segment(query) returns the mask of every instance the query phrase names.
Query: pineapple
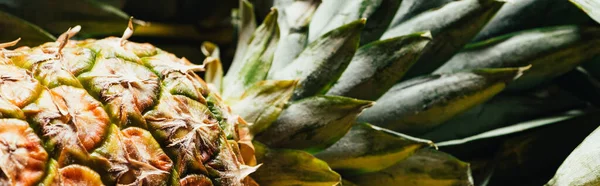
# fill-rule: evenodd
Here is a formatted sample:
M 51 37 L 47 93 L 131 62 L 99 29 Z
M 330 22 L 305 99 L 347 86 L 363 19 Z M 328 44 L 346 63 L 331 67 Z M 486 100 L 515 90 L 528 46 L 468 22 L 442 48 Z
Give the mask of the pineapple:
M 553 128 L 535 129 L 541 126 L 553 124 L 560 127 L 591 118 L 589 110 L 540 119 L 541 115 L 588 108 L 586 94 L 568 95 L 563 89 L 574 92 L 553 79 L 584 74 L 591 87 L 596 83 L 579 65 L 600 55 L 600 30 L 597 25 L 564 25 L 530 29 L 513 20 L 515 15 L 531 16 L 525 12 L 517 11 L 548 2 L 537 0 L 507 3 L 500 0 L 437 0 L 431 1 L 397 0 L 276 0 L 261 24 L 257 26 L 254 5 L 246 0 L 240 0 L 240 7 L 234 12 L 238 43 L 231 65 L 225 74 L 220 49 L 214 44 L 205 41 L 200 49 L 206 58 L 200 65 L 149 44 L 127 41 L 134 33 L 134 21 L 146 34 L 154 25 L 131 19 L 122 37 L 73 40 L 87 26 L 98 27 L 92 22 L 70 28 L 53 42 L 8 49 L 18 44 L 19 40 L 0 45 L 0 185 L 329 185 L 476 185 L 503 176 L 503 165 L 488 159 L 490 155 L 470 156 L 461 149 L 495 148 L 492 142 L 483 147 L 473 145 L 485 140 L 500 140 L 504 145 L 498 159 L 510 163 L 511 154 L 528 154 L 521 146 L 531 145 Z M 585 152 L 594 134 L 566 160 L 548 185 L 591 183 L 600 176 L 586 174 L 583 181 L 572 178 L 568 170 L 586 163 L 577 157 L 587 157 L 597 151 Z M 33 31 L 38 38 L 53 39 L 37 27 L 25 24 L 21 29 Z M 95 2 L 87 6 L 105 10 L 109 5 Z M 23 22 L 5 13 L 0 13 L 11 22 Z M 584 11 L 597 18 L 591 7 L 583 6 Z M 577 24 L 591 20 L 586 16 L 581 20 L 573 20 Z M 513 139 L 511 134 L 521 134 L 536 131 Z M 467 162 L 441 151 L 449 151 Z M 565 101 L 555 103 L 549 96 Z M 516 23 L 504 26 L 505 19 Z M 199 77 L 198 72 L 204 72 L 204 80 Z M 538 118 L 532 122 L 516 123 Z

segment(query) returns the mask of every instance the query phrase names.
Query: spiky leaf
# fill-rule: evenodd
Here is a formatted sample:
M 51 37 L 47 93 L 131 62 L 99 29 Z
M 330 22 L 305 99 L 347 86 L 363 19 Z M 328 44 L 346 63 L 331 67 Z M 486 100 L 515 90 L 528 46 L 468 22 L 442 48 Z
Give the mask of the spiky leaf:
M 449 74 L 424 76 L 400 83 L 393 87 L 379 99 L 374 107 L 368 109 L 357 119 L 362 122 L 366 122 L 403 133 L 411 135 L 419 135 L 430 130 L 438 125 L 471 108 L 484 102 L 503 90 L 507 83 L 520 76 L 526 68 L 506 68 L 502 69 L 485 69 Z
M 444 73 L 458 71 L 465 69 L 490 68 L 515 67 L 531 64 L 532 68 L 521 78 L 511 85 L 510 89 L 521 89 L 528 88 L 539 83 L 567 72 L 583 62 L 591 59 L 600 54 L 600 37 L 600 27 L 559 26 L 540 29 L 530 30 L 511 34 L 469 45 L 460 53 L 456 55 L 436 71 L 436 73 Z
M 573 3 L 578 7 L 584 11 L 592 18 L 598 22 L 600 23 L 600 2 L 599 2 L 595 0 L 569 0 Z
M 205 66 L 206 71 L 204 80 L 208 83 L 209 88 L 212 88 L 216 92 L 221 92 L 222 88 L 223 74 L 224 74 L 222 65 L 220 57 L 220 52 L 219 48 L 215 44 L 208 42 L 203 42 L 201 49 L 203 53 L 206 57 L 205 61 L 206 67 Z
M 404 160 L 410 156 L 416 151 L 422 148 L 433 146 L 431 141 L 415 138 L 365 123 L 356 123 L 348 133 L 332 146 L 316 154 L 316 157 L 327 162 L 331 168 L 346 175 L 350 174 L 379 171 Z
M 279 38 L 279 28 L 277 24 L 277 19 L 278 13 L 277 9 L 272 9 L 272 10 L 261 25 L 257 28 L 250 39 L 243 58 L 241 62 L 241 68 L 239 71 L 229 70 L 227 75 L 223 81 L 228 85 L 224 87 L 223 97 L 226 99 L 229 98 L 237 98 L 242 94 L 244 89 L 249 87 L 260 81 L 264 80 L 267 76 Z
M 321 93 L 325 93 L 330 87 L 339 77 L 350 62 L 358 46 L 360 33 L 365 24 L 366 20 L 362 19 L 345 25 L 329 32 L 310 44 L 293 62 L 280 71 L 270 76 L 271 79 L 280 80 L 288 80 L 299 79 L 299 85 L 295 90 L 293 99 L 299 99 L 315 95 Z
M 433 72 L 472 39 L 500 8 L 505 3 L 499 0 L 462 0 L 449 3 L 440 8 L 422 13 L 390 29 L 384 33 L 381 39 L 385 39 L 422 31 L 430 30 L 434 38 L 429 49 L 425 52 L 416 64 L 405 74 L 405 79 Z
M 228 72 L 235 72 L 235 73 L 239 72 L 243 65 L 242 61 L 245 56 L 247 47 L 256 28 L 256 20 L 254 12 L 254 5 L 247 0 L 239 0 L 239 7 L 238 12 L 239 16 L 238 31 L 238 41 L 234 57 Z
M 328 92 L 327 95 L 335 95 L 351 97 L 359 99 L 374 100 L 378 98 L 394 85 L 417 60 L 431 39 L 430 32 L 423 32 L 374 42 L 359 48 L 349 65 L 340 78 Z
M 354 123 L 357 116 L 364 109 L 372 106 L 373 102 L 342 97 L 334 96 L 316 96 L 297 101 L 293 103 L 283 111 L 277 120 L 266 130 L 257 136 L 256 140 L 262 142 L 271 147 L 302 149 L 311 152 L 316 152 L 326 148 L 333 144 L 345 135 Z

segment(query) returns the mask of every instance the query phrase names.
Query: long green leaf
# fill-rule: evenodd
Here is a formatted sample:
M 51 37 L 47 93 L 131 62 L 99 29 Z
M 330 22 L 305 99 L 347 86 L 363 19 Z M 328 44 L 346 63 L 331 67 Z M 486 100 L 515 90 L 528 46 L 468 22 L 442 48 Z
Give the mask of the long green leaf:
M 405 79 L 433 72 L 472 39 L 500 8 L 505 3 L 499 0 L 459 0 L 447 4 L 440 8 L 422 13 L 390 29 L 384 33 L 381 39 L 385 39 L 422 31 L 430 30 L 434 38 L 429 49 L 425 52 L 416 64 L 405 74 Z
M 370 173 L 347 177 L 348 180 L 359 185 L 395 186 L 399 185 L 408 186 L 425 186 L 429 185 L 442 186 L 473 185 L 473 181 L 469 164 L 461 161 L 450 155 L 443 152 L 432 149 L 421 149 L 407 159 L 397 164 L 378 172 Z
M 431 39 L 431 35 L 428 31 L 423 33 L 417 33 L 405 36 L 379 41 L 360 47 L 352 59 L 348 67 L 327 94 L 357 98 L 357 99 L 374 100 L 378 98 L 393 86 L 417 60 Z
M 421 0 L 402 0 L 400 7 L 394 16 L 394 17 L 388 27 L 392 28 L 412 18 L 417 15 L 426 11 L 435 9 L 444 5 L 455 0 L 429 0 L 425 1 Z
M 600 23 L 600 2 L 596 0 L 570 0 L 570 2 L 571 2 L 588 14 L 589 16 L 595 20 Z
M 507 68 L 505 69 L 487 69 L 477 70 L 470 72 L 461 72 L 452 74 L 434 75 L 426 76 L 403 82 L 398 84 L 393 87 L 379 99 L 374 107 L 368 109 L 359 117 L 359 121 L 369 123 L 410 135 L 420 135 L 445 122 L 459 114 L 472 108 L 484 102 L 503 90 L 507 83 L 520 76 L 526 68 Z
M 432 140 L 438 142 L 464 138 L 516 123 L 541 117 L 564 112 L 573 109 L 582 107 L 586 104 L 568 93 L 555 87 L 551 87 L 529 92 L 525 92 L 520 95 L 498 95 L 485 103 L 475 107 L 452 119 L 442 124 L 438 127 L 427 133 L 419 137 Z
M 372 106 L 373 102 L 342 97 L 334 96 L 316 96 L 297 101 L 293 103 L 282 112 L 277 120 L 266 130 L 262 133 L 258 134 L 255 139 L 271 147 L 298 149 L 305 150 L 311 152 L 317 152 L 330 146 L 340 139 L 350 130 L 357 116 L 364 109 Z
M 251 124 L 250 127 L 252 134 L 257 134 L 268 128 L 277 118 L 283 109 L 284 106 L 292 95 L 294 89 L 297 81 L 289 80 L 266 80 L 257 83 L 253 86 L 247 89 L 241 98 L 241 100 L 230 103 L 232 111 L 237 114 Z
M 321 2 L 321 0 L 310 0 L 306 1 L 300 0 L 277 0 L 275 3 L 275 7 L 280 11 L 280 15 L 278 19 L 278 23 L 280 28 L 280 40 L 274 55 L 273 62 L 270 69 L 269 74 L 273 74 L 280 70 L 290 63 L 302 52 L 308 41 L 308 26 L 315 11 Z
M 42 44 L 42 43 L 54 41 L 56 38 L 42 29 L 26 21 L 4 12 L 0 11 L 0 39 L 2 43 L 12 41 L 21 38 L 21 41 L 15 46 L 34 46 Z
M 238 72 L 230 70 L 224 80 L 227 86 L 223 87 L 224 89 L 223 97 L 226 99 L 232 98 L 234 99 L 239 97 L 244 91 L 247 88 L 266 78 L 273 59 L 273 57 L 279 38 L 279 28 L 277 24 L 277 19 L 278 13 L 277 9 L 272 9 L 272 10 L 261 25 L 257 28 L 250 39 L 243 58 L 241 62 L 241 67 Z
M 356 123 L 346 135 L 333 145 L 325 150 L 315 154 L 316 157 L 327 162 L 331 168 L 345 175 L 352 174 L 378 171 L 384 169 L 404 160 L 410 156 L 416 151 L 422 148 L 433 146 L 431 141 L 419 139 L 408 136 L 381 128 L 365 123 Z
M 299 79 L 299 87 L 296 88 L 293 99 L 297 100 L 303 98 L 326 92 L 335 81 L 339 78 L 350 62 L 358 46 L 360 33 L 365 24 L 365 19 L 360 19 L 338 28 L 324 35 L 320 38 L 312 43 L 290 64 L 280 71 L 272 75 L 269 79 L 282 80 L 288 80 Z
M 528 88 L 567 72 L 581 63 L 591 59 L 595 56 L 600 55 L 600 36 L 600 27 L 559 26 L 555 27 L 525 31 L 499 37 L 473 44 L 468 46 L 460 53 L 456 55 L 443 66 L 438 69 L 435 73 L 446 73 L 466 69 L 489 68 L 516 67 L 531 64 L 532 68 L 521 78 L 513 83 L 510 88 L 513 89 L 523 89 Z
M 255 142 L 254 145 L 256 149 L 256 156 L 258 163 L 262 163 L 261 167 L 255 172 L 250 175 L 258 184 L 266 186 L 327 186 L 338 185 L 341 181 L 340 175 L 330 169 L 325 162 L 314 157 L 310 154 L 303 151 L 296 150 L 270 149 L 263 145 Z

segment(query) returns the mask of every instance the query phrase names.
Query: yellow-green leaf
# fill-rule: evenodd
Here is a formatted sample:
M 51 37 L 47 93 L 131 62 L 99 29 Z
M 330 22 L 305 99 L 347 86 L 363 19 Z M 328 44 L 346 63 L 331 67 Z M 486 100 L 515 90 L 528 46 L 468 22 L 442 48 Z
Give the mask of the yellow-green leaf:
M 316 157 L 327 162 L 331 168 L 345 175 L 352 174 L 378 171 L 386 168 L 406 159 L 416 151 L 422 148 L 433 146 L 432 142 L 428 140 L 419 139 L 378 127 L 365 123 L 356 123 L 348 133 L 332 146 L 316 154 Z
M 203 53 L 206 57 L 205 62 L 204 61 L 206 71 L 205 74 L 204 79 L 211 89 L 216 92 L 221 92 L 222 90 L 223 69 L 222 64 L 220 58 L 220 51 L 217 45 L 209 42 L 203 42 L 201 49 Z
M 258 170 L 250 175 L 258 184 L 265 186 L 330 186 L 339 184 L 342 181 L 340 175 L 330 169 L 324 161 L 318 159 L 306 152 L 297 150 L 277 149 L 269 149 L 264 145 L 255 142 L 256 154 L 257 161 L 262 164 Z

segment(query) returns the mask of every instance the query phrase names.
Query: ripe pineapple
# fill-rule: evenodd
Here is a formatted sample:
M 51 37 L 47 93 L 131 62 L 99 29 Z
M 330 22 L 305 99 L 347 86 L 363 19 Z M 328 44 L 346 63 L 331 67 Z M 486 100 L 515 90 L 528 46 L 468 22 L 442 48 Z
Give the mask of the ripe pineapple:
M 132 18 L 122 38 L 71 40 L 82 28 L 73 27 L 53 41 L 36 47 L 23 47 L 7 50 L 18 41 L 0 44 L 0 109 L 0 185 L 327 185 L 471 185 L 488 182 L 492 174 L 472 175 L 492 166 L 481 166 L 478 159 L 472 160 L 473 166 L 437 149 L 452 151 L 464 157 L 457 148 L 473 139 L 494 139 L 501 136 L 581 116 L 571 115 L 548 121 L 502 127 L 546 114 L 584 107 L 571 101 L 535 113 L 511 93 L 524 91 L 526 95 L 555 94 L 553 87 L 546 88 L 547 83 L 600 54 L 600 29 L 596 26 L 560 26 L 529 30 L 493 37 L 523 28 L 513 17 L 528 14 L 516 11 L 545 2 L 533 0 L 509 4 L 499 0 L 420 1 L 370 0 L 277 0 L 261 25 L 256 26 L 253 6 L 249 1 L 241 0 L 237 13 L 238 44 L 235 57 L 225 77 L 217 45 L 206 42 L 201 49 L 207 57 L 200 66 L 149 44 L 126 41 L 133 33 Z M 568 183 L 569 179 L 556 176 L 549 184 Z M 511 115 L 510 108 L 526 107 L 525 112 Z M 488 122 L 488 112 L 505 117 Z M 194 72 L 206 71 L 204 81 Z M 435 144 L 427 139 L 450 140 Z M 463 134 L 476 136 L 457 141 Z M 507 26 L 500 23 L 505 20 L 516 22 Z M 562 93 L 558 99 L 567 99 Z

